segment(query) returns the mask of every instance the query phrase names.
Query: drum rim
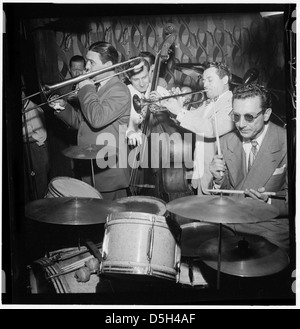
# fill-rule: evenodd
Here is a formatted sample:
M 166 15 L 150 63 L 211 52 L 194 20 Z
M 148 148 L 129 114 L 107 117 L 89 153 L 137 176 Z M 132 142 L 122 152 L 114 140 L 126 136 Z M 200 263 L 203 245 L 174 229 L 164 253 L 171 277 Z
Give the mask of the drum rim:
M 129 219 L 138 220 L 144 220 L 144 219 L 144 217 L 149 217 L 147 218 L 149 219 L 145 218 L 145 220 L 146 220 L 151 223 L 152 222 L 150 217 L 155 217 L 155 219 L 154 223 L 157 221 L 162 220 L 160 221 L 166 222 L 166 220 L 165 216 L 159 215 L 143 212 L 136 212 L 130 211 L 127 211 L 123 212 L 116 212 L 108 214 L 107 219 L 107 223 L 112 220 L 125 220 Z M 117 217 L 120 216 L 128 216 L 128 218 Z M 138 216 L 139 216 L 143 217 L 143 218 L 139 218 Z M 135 215 L 135 217 L 129 217 L 132 216 Z
M 81 187 L 87 187 L 88 190 L 93 192 L 98 196 L 101 198 L 102 198 L 101 193 L 96 189 L 87 183 L 83 181 L 72 177 L 66 176 L 58 176 L 51 179 L 48 185 L 48 190 L 52 188 L 52 192 L 56 193 L 61 194 L 53 184 L 53 182 L 65 179 L 65 181 L 70 181 L 76 183 L 80 183 L 77 185 L 81 185 Z M 91 197 L 93 196 L 88 196 Z

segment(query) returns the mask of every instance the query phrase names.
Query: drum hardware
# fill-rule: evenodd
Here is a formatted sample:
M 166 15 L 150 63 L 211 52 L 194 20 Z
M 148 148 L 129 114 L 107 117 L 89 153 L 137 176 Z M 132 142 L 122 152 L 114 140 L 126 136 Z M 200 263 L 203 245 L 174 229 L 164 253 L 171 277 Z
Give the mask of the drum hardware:
M 279 214 L 279 211 L 273 206 L 256 200 L 248 199 L 244 199 L 240 200 L 235 198 L 225 197 L 221 193 L 220 197 L 206 196 L 189 196 L 173 200 L 167 204 L 167 208 L 170 212 L 183 217 L 210 223 L 219 223 L 218 242 L 218 248 L 216 264 L 217 268 L 217 290 L 219 290 L 220 286 L 222 238 L 222 224 L 255 223 L 265 221 L 272 218 L 276 218 Z
M 264 238 L 256 235 L 243 235 L 239 236 L 222 238 L 222 252 L 221 254 L 222 260 L 220 272 L 228 274 L 243 277 L 259 277 L 274 274 L 281 271 L 289 265 L 289 257 L 284 251 Z M 199 254 L 200 259 L 207 265 L 213 269 L 217 269 L 218 259 L 218 239 L 214 238 L 204 242 L 201 246 Z
M 49 255 L 47 258 L 54 261 L 63 261 L 71 258 L 75 256 L 78 256 L 87 252 L 87 247 L 83 246 L 79 251 L 75 252 L 74 253 L 74 248 L 64 249 L 59 250 L 55 251 L 48 252 L 48 256 Z M 102 242 L 96 244 L 96 247 L 100 249 L 102 248 Z
M 153 248 L 154 230 L 154 225 L 156 218 L 153 216 L 152 215 L 151 220 L 152 224 L 150 230 L 149 228 L 148 237 L 148 245 L 147 258 L 149 262 L 149 265 L 148 274 L 151 274 L 151 265 L 150 265 L 152 257 Z
M 71 146 L 61 152 L 65 155 L 70 158 L 79 159 L 83 159 L 90 160 L 91 166 L 91 170 L 92 186 L 95 187 L 95 180 L 94 167 L 93 160 L 98 158 L 98 154 L 104 147 L 107 152 L 108 156 L 115 156 L 117 153 L 117 149 L 113 147 L 107 145 L 103 145 L 89 144 L 90 145 L 85 145 Z
M 124 207 L 120 204 L 115 202 L 101 199 L 87 198 L 79 198 L 64 197 L 60 198 L 48 198 L 32 201 L 25 206 L 25 216 L 33 220 L 45 223 L 64 225 L 91 225 L 105 223 L 108 214 L 123 211 Z

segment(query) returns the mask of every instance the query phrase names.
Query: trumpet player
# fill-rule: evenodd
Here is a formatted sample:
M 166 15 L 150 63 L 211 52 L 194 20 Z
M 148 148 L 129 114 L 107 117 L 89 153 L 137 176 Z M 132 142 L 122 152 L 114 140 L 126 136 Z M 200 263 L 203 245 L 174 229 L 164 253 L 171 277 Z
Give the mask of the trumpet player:
M 196 134 L 197 138 L 194 155 L 194 167 L 192 177 L 192 187 L 197 189 L 197 194 L 205 194 L 205 190 L 208 189 L 212 176 L 209 170 L 209 165 L 211 158 L 215 155 L 216 145 L 216 132 L 221 136 L 233 130 L 234 125 L 229 115 L 232 110 L 232 93 L 229 87 L 231 75 L 229 68 L 224 63 L 211 62 L 207 63 L 203 73 L 203 83 L 207 98 L 205 102 L 199 107 L 192 111 L 187 111 L 183 106 L 183 97 L 164 99 L 160 103 L 169 110 L 174 115 L 182 127 Z M 215 131 L 215 116 L 217 119 L 218 132 Z

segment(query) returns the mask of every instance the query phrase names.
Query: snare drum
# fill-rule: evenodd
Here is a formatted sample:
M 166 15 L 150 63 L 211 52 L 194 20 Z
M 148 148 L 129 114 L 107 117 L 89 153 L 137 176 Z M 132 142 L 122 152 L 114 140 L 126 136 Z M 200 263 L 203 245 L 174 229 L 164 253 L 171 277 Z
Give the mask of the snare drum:
M 88 197 L 102 199 L 101 194 L 94 188 L 88 184 L 82 181 L 69 177 L 54 177 L 48 185 L 48 190 L 45 198 L 66 197 Z
M 163 216 L 138 212 L 124 212 L 120 213 L 113 213 L 108 216 L 105 229 L 102 252 L 102 262 L 100 266 L 100 273 L 110 276 L 128 279 L 156 281 L 160 279 L 177 280 L 177 276 L 179 271 L 181 254 L 179 245 L 173 236 Z
M 35 261 L 28 267 L 29 271 L 30 290 L 32 294 L 41 294 L 45 293 L 49 294 L 54 293 L 60 294 L 67 293 L 95 293 L 97 292 L 100 280 L 98 275 L 92 274 L 88 282 L 78 282 L 75 276 L 76 271 L 85 266 L 85 262 L 95 257 L 88 251 L 86 247 L 81 247 L 80 251 L 76 248 L 69 248 L 63 249 L 50 253 L 51 256 L 42 258 Z
M 135 212 L 139 212 L 153 214 L 161 216 L 164 216 L 166 212 L 166 203 L 162 200 L 154 197 L 148 196 L 130 196 L 132 197 L 128 197 L 117 199 L 116 202 L 122 204 L 124 207 L 124 212 L 129 211 Z

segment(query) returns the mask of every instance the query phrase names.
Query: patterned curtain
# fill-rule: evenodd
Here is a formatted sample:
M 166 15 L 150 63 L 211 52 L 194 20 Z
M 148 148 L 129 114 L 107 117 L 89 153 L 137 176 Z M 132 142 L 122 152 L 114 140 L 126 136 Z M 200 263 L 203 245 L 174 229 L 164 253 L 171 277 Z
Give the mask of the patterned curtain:
M 97 19 L 87 19 L 83 25 L 85 29 L 80 32 L 71 32 L 66 28 L 55 28 L 55 20 L 38 20 L 31 22 L 35 27 L 34 32 L 40 79 L 48 82 L 70 78 L 68 70 L 68 62 L 73 55 L 85 55 L 88 47 L 94 42 L 104 40 L 113 44 L 119 53 L 120 61 L 124 61 L 133 56 L 137 56 L 140 51 L 149 51 L 156 55 L 164 40 L 164 31 L 166 26 L 171 23 L 175 26 L 177 35 L 174 47 L 174 54 L 170 58 L 164 71 L 164 77 L 170 85 L 179 84 L 193 85 L 195 81 L 190 77 L 174 68 L 174 63 L 202 63 L 206 61 L 223 61 L 230 67 L 232 73 L 242 78 L 246 71 L 252 67 L 258 69 L 260 83 L 267 85 L 274 82 L 274 76 L 284 76 L 283 18 L 274 21 L 261 17 L 259 13 L 247 14 L 224 14 L 156 16 L 108 17 L 101 17 Z M 276 87 L 284 90 L 284 81 L 280 81 Z

